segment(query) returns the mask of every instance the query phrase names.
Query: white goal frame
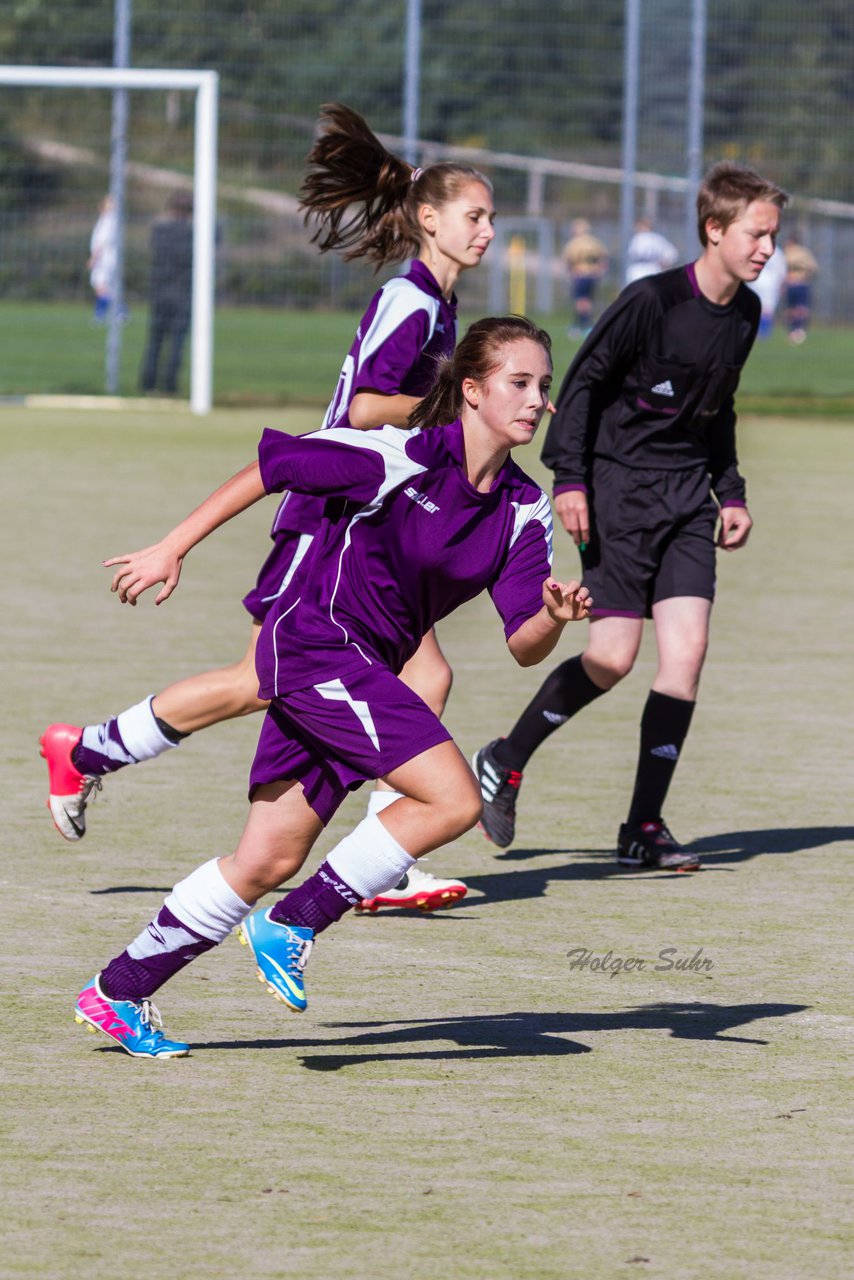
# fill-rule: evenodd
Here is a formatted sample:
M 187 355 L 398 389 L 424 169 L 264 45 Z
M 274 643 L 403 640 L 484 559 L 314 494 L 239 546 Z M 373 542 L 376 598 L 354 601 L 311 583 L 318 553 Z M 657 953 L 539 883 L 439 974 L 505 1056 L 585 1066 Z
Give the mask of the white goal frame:
M 212 405 L 213 344 L 218 105 L 218 72 L 206 70 L 124 69 L 2 65 L 0 69 L 0 85 L 66 88 L 93 88 L 113 90 L 183 90 L 195 93 L 193 256 L 193 288 L 192 292 L 190 406 L 195 414 L 208 414 Z

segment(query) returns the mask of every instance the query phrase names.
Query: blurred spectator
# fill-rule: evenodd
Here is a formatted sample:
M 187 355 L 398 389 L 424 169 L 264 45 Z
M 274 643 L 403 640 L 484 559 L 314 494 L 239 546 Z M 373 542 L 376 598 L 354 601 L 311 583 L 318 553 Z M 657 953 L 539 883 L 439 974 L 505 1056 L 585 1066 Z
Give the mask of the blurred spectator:
M 812 253 L 792 234 L 787 239 L 784 250 L 785 261 L 787 270 L 786 283 L 786 316 L 789 332 L 789 342 L 798 345 L 805 341 L 811 316 L 812 296 L 812 280 L 818 271 L 818 264 Z
M 111 195 L 106 195 L 99 205 L 99 214 L 91 234 L 87 268 L 90 273 L 90 283 L 95 295 L 94 320 L 98 323 L 105 323 L 116 291 L 117 252 L 117 240 L 118 228 L 114 201 Z
M 629 243 L 627 252 L 626 285 L 649 275 L 657 274 L 675 265 L 679 256 L 677 248 L 660 233 L 653 230 L 650 221 L 644 217 L 635 223 L 635 232 Z
M 591 233 L 590 223 L 586 219 L 578 218 L 571 223 L 571 235 L 564 249 L 562 257 L 569 274 L 573 311 L 573 322 L 568 334 L 572 338 L 584 338 L 592 326 L 593 303 L 597 284 L 607 269 L 609 256 L 605 245 Z
M 158 389 L 168 394 L 176 394 L 180 365 L 191 316 L 193 250 L 192 197 L 188 192 L 178 192 L 169 198 L 166 216 L 155 220 L 151 235 L 150 307 L 148 342 L 141 373 L 141 386 L 144 393 Z M 170 347 L 162 376 L 158 371 L 161 349 L 167 341 Z
M 759 297 L 762 307 L 758 336 L 763 341 L 771 336 L 777 307 L 781 297 L 787 273 L 785 255 L 781 248 L 777 247 L 773 255 L 767 262 L 756 280 L 747 284 Z

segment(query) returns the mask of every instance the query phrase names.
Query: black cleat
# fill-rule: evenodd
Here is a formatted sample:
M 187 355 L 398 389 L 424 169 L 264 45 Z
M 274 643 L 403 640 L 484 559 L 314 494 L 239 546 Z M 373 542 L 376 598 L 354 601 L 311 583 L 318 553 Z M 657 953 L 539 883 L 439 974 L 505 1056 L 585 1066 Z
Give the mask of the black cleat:
M 507 847 L 514 841 L 517 796 L 523 777 L 522 773 L 502 766 L 494 757 L 493 750 L 502 739 L 496 739 L 477 752 L 472 759 L 472 767 L 480 787 L 483 800 L 483 811 L 479 826 L 490 841 L 502 849 Z
M 658 869 L 679 872 L 692 872 L 700 869 L 701 863 L 697 855 L 686 852 L 674 838 L 662 819 L 654 822 L 645 822 L 631 829 L 625 823 L 620 826 L 617 845 L 617 861 L 622 865 L 638 869 Z

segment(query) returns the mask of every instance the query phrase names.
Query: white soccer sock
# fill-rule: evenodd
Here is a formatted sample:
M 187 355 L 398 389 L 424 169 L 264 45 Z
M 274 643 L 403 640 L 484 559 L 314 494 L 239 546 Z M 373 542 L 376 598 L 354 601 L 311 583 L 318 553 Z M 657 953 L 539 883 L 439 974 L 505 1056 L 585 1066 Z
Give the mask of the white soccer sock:
M 165 736 L 158 725 L 152 709 L 154 695 L 150 695 L 143 701 L 97 725 L 87 725 L 82 729 L 81 742 L 83 747 L 117 763 L 117 767 L 128 765 L 156 757 L 172 747 L 180 745 Z M 116 728 L 120 736 L 120 742 L 116 737 Z
M 360 898 L 370 898 L 397 885 L 416 860 L 408 854 L 384 826 L 376 814 L 370 814 L 327 855 L 326 861 L 332 868 Z
M 179 744 L 166 737 L 159 727 L 152 709 L 153 695 L 149 695 L 146 699 L 120 713 L 116 720 L 118 730 L 127 750 L 137 762 L 154 758 Z
M 177 919 L 202 936 L 216 943 L 221 942 L 253 910 L 229 886 L 220 869 L 218 859 L 214 858 L 194 871 L 187 878 L 175 885 L 172 892 L 165 900 L 165 905 Z
M 392 790 L 380 790 L 374 789 L 370 794 L 367 811 L 368 815 L 377 814 L 399 799 L 403 798 L 403 793 Z

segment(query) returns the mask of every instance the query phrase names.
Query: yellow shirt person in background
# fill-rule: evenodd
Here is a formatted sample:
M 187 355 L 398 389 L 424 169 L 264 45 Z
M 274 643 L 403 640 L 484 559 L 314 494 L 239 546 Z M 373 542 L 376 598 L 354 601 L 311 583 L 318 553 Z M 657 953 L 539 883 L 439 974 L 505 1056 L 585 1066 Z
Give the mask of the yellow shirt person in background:
M 590 223 L 586 219 L 576 218 L 571 225 L 571 236 L 564 249 L 562 259 L 569 273 L 574 314 L 569 336 L 573 338 L 584 338 L 592 326 L 593 301 L 597 283 L 607 270 L 609 255 L 605 245 L 591 233 Z
M 812 280 L 819 270 L 818 264 L 813 254 L 794 236 L 790 236 L 785 243 L 784 252 L 787 272 L 786 281 L 786 311 L 790 342 L 798 346 L 805 341 L 811 316 L 812 300 Z

